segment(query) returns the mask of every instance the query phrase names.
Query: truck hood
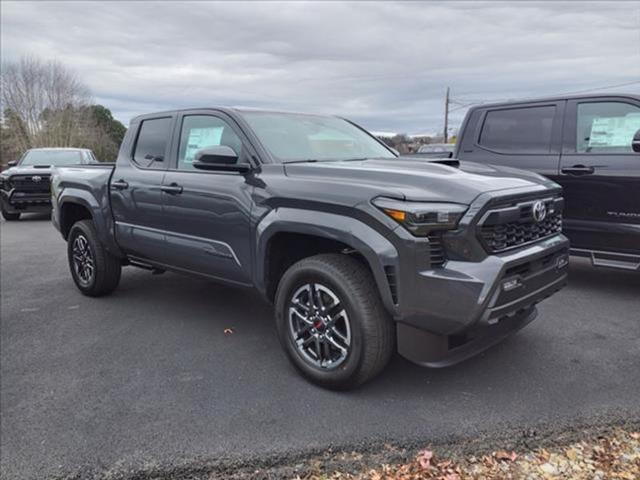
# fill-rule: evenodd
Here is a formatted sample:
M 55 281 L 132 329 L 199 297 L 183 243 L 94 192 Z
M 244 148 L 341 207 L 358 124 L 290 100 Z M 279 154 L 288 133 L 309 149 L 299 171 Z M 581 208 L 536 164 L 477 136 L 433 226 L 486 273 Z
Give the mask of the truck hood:
M 469 204 L 481 193 L 500 190 L 519 189 L 529 187 L 535 189 L 560 188 L 557 184 L 537 174 L 517 169 L 492 166 L 468 162 L 460 162 L 459 166 L 453 166 L 427 160 L 400 157 L 393 159 L 372 159 L 351 161 L 306 162 L 285 164 L 286 175 L 293 178 L 299 177 L 313 179 L 319 181 L 326 179 L 328 183 L 342 182 L 358 187 L 378 187 L 381 194 L 412 201 L 439 201 Z
M 3 171 L 2 175 L 6 176 L 17 175 L 50 175 L 52 172 L 52 167 L 48 165 L 40 166 L 20 166 L 18 165 Z

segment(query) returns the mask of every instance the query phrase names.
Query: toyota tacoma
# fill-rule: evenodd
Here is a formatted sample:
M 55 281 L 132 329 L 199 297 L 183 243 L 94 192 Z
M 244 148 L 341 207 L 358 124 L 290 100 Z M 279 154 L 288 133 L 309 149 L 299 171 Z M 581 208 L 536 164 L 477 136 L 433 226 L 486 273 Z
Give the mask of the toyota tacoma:
M 532 321 L 536 315 L 536 304 L 563 287 L 567 277 L 568 240 L 561 234 L 563 201 L 559 185 L 534 173 L 443 159 L 437 161 L 399 156 L 359 126 L 339 117 L 226 108 L 214 108 L 163 112 L 136 117 L 130 124 L 115 164 L 55 168 L 52 179 L 53 221 L 68 244 L 68 260 L 73 281 L 84 295 L 99 296 L 112 292 L 119 283 L 122 266 L 129 265 L 160 273 L 168 270 L 258 289 L 274 306 L 278 338 L 291 361 L 306 378 L 327 388 L 348 389 L 371 379 L 385 367 L 395 349 L 417 364 L 436 367 L 451 365 L 476 354 Z
M 26 151 L 19 161 L 11 161 L 7 164 L 9 168 L 0 173 L 0 208 L 3 218 L 8 221 L 17 221 L 22 213 L 37 212 L 49 212 L 51 208 L 50 179 L 52 165 L 61 165 L 88 164 L 97 162 L 91 150 L 74 148 L 35 148 Z

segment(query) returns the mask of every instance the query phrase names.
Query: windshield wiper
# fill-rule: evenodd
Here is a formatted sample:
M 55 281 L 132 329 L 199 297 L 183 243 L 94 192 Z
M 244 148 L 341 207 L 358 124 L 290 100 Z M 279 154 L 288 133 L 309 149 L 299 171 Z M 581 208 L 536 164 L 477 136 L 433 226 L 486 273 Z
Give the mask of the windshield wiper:
M 336 159 L 322 159 L 324 160 L 314 159 L 296 160 L 284 162 L 282 162 L 286 164 L 299 163 L 305 163 L 328 162 L 332 162 L 355 161 L 363 161 L 371 159 L 368 157 L 364 157 L 366 158 L 358 158 Z
M 317 159 L 304 159 L 302 160 L 295 160 L 283 162 L 285 164 L 306 163 L 313 163 L 321 161 Z

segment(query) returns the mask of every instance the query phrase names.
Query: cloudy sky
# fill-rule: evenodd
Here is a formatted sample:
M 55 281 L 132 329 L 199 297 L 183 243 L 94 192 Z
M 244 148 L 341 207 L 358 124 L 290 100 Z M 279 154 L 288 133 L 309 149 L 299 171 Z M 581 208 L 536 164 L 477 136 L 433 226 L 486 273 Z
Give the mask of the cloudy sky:
M 12 61 L 26 54 L 58 60 L 71 67 L 90 88 L 97 102 L 109 107 L 124 124 L 137 114 L 178 107 L 220 105 L 237 105 L 342 114 L 372 130 L 417 133 L 441 131 L 444 91 L 450 85 L 453 101 L 452 124 L 459 125 L 468 103 L 578 91 L 610 86 L 609 91 L 640 92 L 640 1 L 591 3 L 457 2 L 452 3 L 318 2 L 142 2 L 15 2 L 1 1 L 1 60 Z

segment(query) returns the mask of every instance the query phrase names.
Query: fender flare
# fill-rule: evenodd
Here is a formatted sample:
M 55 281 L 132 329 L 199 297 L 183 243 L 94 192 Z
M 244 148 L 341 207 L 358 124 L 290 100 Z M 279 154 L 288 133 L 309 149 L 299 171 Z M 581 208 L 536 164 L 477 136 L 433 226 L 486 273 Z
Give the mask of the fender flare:
M 122 256 L 122 252 L 115 242 L 114 231 L 114 223 L 110 211 L 110 207 L 108 201 L 102 205 L 98 201 L 92 193 L 86 190 L 70 187 L 66 187 L 60 194 L 56 202 L 59 210 L 60 226 L 61 234 L 62 232 L 62 226 L 64 206 L 68 204 L 73 204 L 82 206 L 90 212 L 97 233 L 100 240 L 108 251 L 117 256 Z
M 394 315 L 396 308 L 392 295 L 385 267 L 393 267 L 397 273 L 399 262 L 397 249 L 389 240 L 380 233 L 360 220 L 342 215 L 324 212 L 304 210 L 292 208 L 276 208 L 268 213 L 256 226 L 256 234 L 254 283 L 262 294 L 266 294 L 267 286 L 267 249 L 270 241 L 277 233 L 296 233 L 316 236 L 338 241 L 347 245 L 355 250 L 363 256 L 372 272 L 383 303 L 390 314 Z

